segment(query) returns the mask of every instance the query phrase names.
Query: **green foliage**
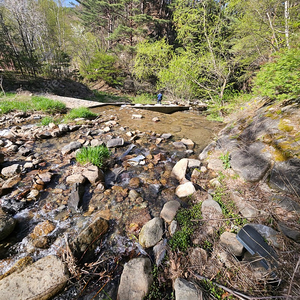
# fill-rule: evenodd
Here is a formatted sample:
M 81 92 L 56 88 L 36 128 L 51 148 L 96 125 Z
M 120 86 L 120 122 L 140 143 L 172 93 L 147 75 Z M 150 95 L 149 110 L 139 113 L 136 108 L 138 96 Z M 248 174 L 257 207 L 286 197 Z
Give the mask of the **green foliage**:
M 169 240 L 169 244 L 172 250 L 175 251 L 178 249 L 181 251 L 186 252 L 187 250 L 191 245 L 191 241 L 190 239 L 194 231 L 195 223 L 191 221 L 194 219 L 198 219 L 198 220 L 202 218 L 201 213 L 201 203 L 195 205 L 188 209 L 181 209 L 177 212 L 176 219 L 180 228 L 180 230 L 176 231 L 172 238 Z
M 142 42 L 137 45 L 137 52 L 135 60 L 134 68 L 133 73 L 140 79 L 147 79 L 151 77 L 157 77 L 159 72 L 168 65 L 169 61 L 172 56 L 172 47 L 167 43 L 165 39 L 152 43 L 148 42 L 149 41 Z
M 202 279 L 201 284 L 206 292 L 213 297 L 215 298 L 213 299 L 223 300 L 224 298 L 224 290 L 215 285 L 212 281 L 208 280 L 203 280 Z M 232 299 L 234 298 L 230 295 L 226 295 L 226 299 Z
M 71 111 L 67 114 L 65 118 L 68 120 L 69 119 L 73 120 L 77 118 L 81 118 L 90 119 L 95 118 L 97 115 L 90 111 L 88 108 L 84 107 L 81 107 L 77 108 L 71 109 Z
M 111 85 L 118 85 L 122 83 L 121 70 L 115 66 L 116 62 L 116 57 L 112 55 L 102 52 L 97 52 L 91 60 L 91 62 L 86 66 L 82 66 L 81 73 L 86 79 L 95 81 L 100 79 Z
M 230 168 L 230 156 L 229 152 L 226 153 L 221 155 L 220 158 L 222 160 L 224 169 L 226 170 L 226 169 Z
M 76 156 L 76 160 L 81 164 L 85 164 L 89 162 L 96 166 L 100 168 L 103 166 L 104 160 L 110 156 L 110 152 L 108 148 L 104 146 L 100 145 L 102 146 L 90 147 L 86 147 L 82 148 L 77 152 Z
M 141 93 L 143 94 L 137 95 L 134 99 L 133 97 L 132 103 L 137 104 L 153 104 L 156 100 L 156 96 L 154 95 L 149 94 L 145 93 Z
M 254 82 L 256 92 L 264 96 L 267 96 L 271 98 L 284 99 L 290 98 L 299 97 L 300 93 L 300 84 L 299 80 L 300 76 L 300 49 L 295 49 L 279 52 L 273 57 L 273 61 L 264 65 L 259 72 L 258 72 Z

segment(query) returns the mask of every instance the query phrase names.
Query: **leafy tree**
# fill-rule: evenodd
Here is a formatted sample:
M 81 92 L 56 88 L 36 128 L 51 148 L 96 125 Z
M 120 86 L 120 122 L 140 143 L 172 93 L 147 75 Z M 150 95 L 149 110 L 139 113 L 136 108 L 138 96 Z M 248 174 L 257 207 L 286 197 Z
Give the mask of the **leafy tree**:
M 254 83 L 255 91 L 263 96 L 267 96 L 271 98 L 283 99 L 290 98 L 299 97 L 300 93 L 300 84 L 299 80 L 300 76 L 300 49 L 292 49 L 278 52 L 273 56 L 272 61 L 265 64 L 257 74 Z
M 137 46 L 137 52 L 135 60 L 134 70 L 134 74 L 140 79 L 158 78 L 159 73 L 162 69 L 167 68 L 169 62 L 172 56 L 173 51 L 172 50 L 172 46 L 167 43 L 165 39 L 163 39 L 152 43 L 148 41 L 141 42 Z
M 98 52 L 91 61 L 91 63 L 83 70 L 83 74 L 86 79 L 91 80 L 96 80 L 101 79 L 111 85 L 116 85 L 120 84 L 122 80 L 120 75 L 120 71 L 119 69 L 115 67 L 116 59 L 116 57 L 112 55 L 107 54 L 103 52 Z

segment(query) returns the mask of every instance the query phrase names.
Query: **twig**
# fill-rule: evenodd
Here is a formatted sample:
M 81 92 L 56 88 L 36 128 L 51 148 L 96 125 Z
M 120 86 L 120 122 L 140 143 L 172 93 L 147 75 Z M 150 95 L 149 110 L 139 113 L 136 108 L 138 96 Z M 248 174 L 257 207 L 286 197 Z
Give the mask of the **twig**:
M 292 285 L 294 278 L 296 272 L 299 266 L 300 262 L 300 255 L 299 258 L 293 273 L 289 287 L 287 295 L 287 299 L 288 299 L 291 291 Z
M 231 220 L 242 219 L 253 219 L 257 217 L 236 217 L 234 218 L 217 218 L 213 219 L 215 218 L 203 219 L 192 219 L 191 221 L 195 222 L 208 221 L 212 220 L 225 221 Z
M 293 299 L 293 297 L 289 296 L 290 295 L 284 296 L 274 296 L 260 297 L 256 297 L 248 296 L 242 293 L 228 288 L 222 285 L 212 281 L 210 279 L 200 275 L 193 273 L 189 267 L 189 272 L 196 278 L 199 280 L 203 280 L 208 281 L 220 288 L 224 290 L 234 296 L 242 300 L 258 300 L 277 299 L 285 299 L 283 298 L 289 299 Z M 300 260 L 300 258 L 299 260 L 298 263 Z

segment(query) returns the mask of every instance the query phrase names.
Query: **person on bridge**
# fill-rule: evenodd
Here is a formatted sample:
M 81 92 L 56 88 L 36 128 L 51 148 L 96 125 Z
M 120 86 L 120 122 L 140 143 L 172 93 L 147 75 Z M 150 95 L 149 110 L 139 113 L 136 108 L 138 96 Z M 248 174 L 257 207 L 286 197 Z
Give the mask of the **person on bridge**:
M 161 104 L 162 98 L 163 96 L 161 92 L 159 92 L 159 94 L 157 96 L 157 104 Z

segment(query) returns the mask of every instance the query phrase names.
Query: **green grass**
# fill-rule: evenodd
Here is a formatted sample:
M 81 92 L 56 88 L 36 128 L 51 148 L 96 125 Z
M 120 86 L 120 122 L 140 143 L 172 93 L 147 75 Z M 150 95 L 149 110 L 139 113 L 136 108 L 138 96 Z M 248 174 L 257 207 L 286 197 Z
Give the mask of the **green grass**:
M 84 107 L 78 107 L 80 108 L 75 108 L 71 110 L 70 111 L 66 116 L 65 118 L 68 120 L 73 120 L 77 118 L 93 119 L 94 118 L 98 115 L 94 113 L 89 110 L 88 108 Z
M 110 156 L 110 152 L 108 148 L 104 146 L 98 146 L 94 147 L 86 147 L 82 148 L 77 152 L 76 156 L 76 160 L 81 164 L 85 164 L 89 162 L 96 166 L 100 168 L 102 167 L 105 160 L 107 158 Z
M 50 123 L 54 123 L 54 119 L 52 117 L 48 116 L 47 116 L 43 118 L 42 117 L 41 124 L 42 126 L 46 126 L 50 124 Z
M 63 111 L 66 109 L 66 105 L 63 103 L 59 101 L 50 99 L 44 97 L 38 96 L 33 96 L 31 99 L 31 101 L 35 110 L 40 110 L 45 112 L 54 113 L 58 112 Z
M 64 103 L 57 101 L 38 96 L 33 96 L 21 95 L 10 93 L 8 93 L 4 96 L 0 96 L 0 114 L 5 114 L 15 110 L 25 111 L 31 110 L 42 111 L 50 113 L 63 112 L 66 107 Z

